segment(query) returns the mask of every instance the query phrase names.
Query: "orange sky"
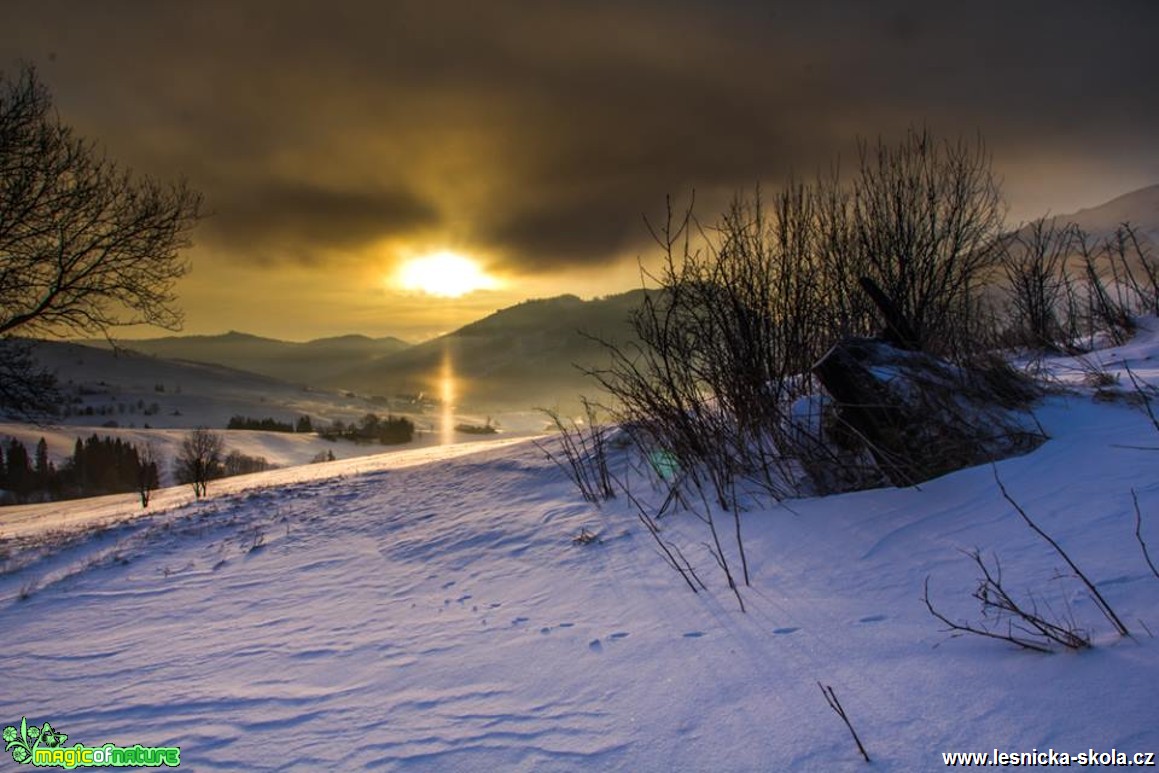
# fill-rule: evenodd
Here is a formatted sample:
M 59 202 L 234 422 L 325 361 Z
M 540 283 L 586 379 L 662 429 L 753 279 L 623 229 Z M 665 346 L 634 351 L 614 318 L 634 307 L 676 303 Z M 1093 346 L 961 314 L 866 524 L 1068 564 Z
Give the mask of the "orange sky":
M 893 136 L 912 125 L 925 125 L 941 136 L 984 134 L 1016 222 L 1045 212 L 1066 213 L 1159 181 L 1151 35 L 1159 26 L 1159 7 L 1146 3 L 971 3 L 969 9 L 919 2 L 803 4 L 626 0 L 577 4 L 246 0 L 235 2 L 9 0 L 0 32 L 0 65 L 8 74 L 31 62 L 53 93 L 62 118 L 138 173 L 169 179 L 183 177 L 204 193 L 212 215 L 194 232 L 193 271 L 179 286 L 188 333 L 216 333 L 231 329 L 296 340 L 353 332 L 419 340 L 529 297 L 606 294 L 639 286 L 635 258 L 653 253 L 642 218 L 662 213 L 665 196 L 693 190 L 708 217 L 735 191 L 812 173 L 854 153 L 857 137 Z M 394 279 L 403 260 L 448 249 L 478 260 L 497 286 L 457 298 L 439 298 L 403 289 Z

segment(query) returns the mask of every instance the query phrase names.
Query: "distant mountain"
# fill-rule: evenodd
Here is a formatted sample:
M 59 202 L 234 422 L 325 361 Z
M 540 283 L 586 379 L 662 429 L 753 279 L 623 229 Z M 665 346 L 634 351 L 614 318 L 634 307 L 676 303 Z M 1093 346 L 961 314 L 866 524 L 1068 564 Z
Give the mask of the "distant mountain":
M 320 425 L 338 419 L 345 421 L 359 418 L 370 412 L 385 412 L 387 408 L 347 394 L 294 384 L 271 377 L 212 364 L 167 359 L 130 350 L 116 350 L 56 341 L 36 341 L 33 346 L 38 363 L 56 374 L 65 393 L 76 398 L 59 422 L 66 424 L 97 425 L 114 422 L 121 427 L 177 428 L 204 425 L 222 429 L 233 414 L 291 422 L 304 414 Z
M 1096 207 L 1080 210 L 1072 214 L 1056 216 L 1055 220 L 1060 223 L 1073 222 L 1093 237 L 1099 238 L 1111 235 L 1120 224 L 1129 222 L 1140 230 L 1141 234 L 1148 236 L 1154 242 L 1159 242 L 1159 185 L 1154 185 L 1125 194 Z
M 315 385 L 330 376 L 368 363 L 376 359 L 405 349 L 410 345 L 396 338 L 389 337 L 376 339 L 360 335 L 351 335 L 318 339 L 304 343 L 290 342 L 232 331 L 223 335 L 207 336 L 177 336 L 119 342 L 119 346 L 138 352 L 168 359 L 215 364 L 268 376 L 290 382 Z M 84 342 L 94 346 L 107 346 L 106 342 Z
M 455 378 L 455 404 L 478 410 L 562 406 L 574 405 L 579 393 L 596 394 L 596 384 L 575 366 L 603 366 L 608 360 L 606 349 L 585 334 L 623 342 L 631 339 L 630 314 L 643 301 L 644 291 L 639 290 L 585 302 L 573 295 L 529 301 L 504 309 L 454 332 L 334 376 L 327 384 L 368 394 L 388 396 L 421 393 L 438 398 L 444 358 L 448 358 Z

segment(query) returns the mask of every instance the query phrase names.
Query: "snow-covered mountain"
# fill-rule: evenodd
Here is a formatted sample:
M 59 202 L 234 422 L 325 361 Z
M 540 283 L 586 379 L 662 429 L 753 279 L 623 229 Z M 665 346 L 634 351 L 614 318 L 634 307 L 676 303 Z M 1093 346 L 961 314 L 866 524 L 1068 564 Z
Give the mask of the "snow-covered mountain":
M 293 425 L 305 415 L 318 430 L 336 421 L 355 423 L 370 413 L 407 415 L 416 425 L 417 436 L 406 448 L 426 447 L 450 440 L 465 442 L 475 439 L 467 433 L 448 431 L 441 424 L 482 423 L 483 418 L 472 414 L 441 415 L 425 405 L 396 401 L 371 400 L 343 391 L 309 387 L 219 365 L 169 360 L 131 350 L 116 350 L 56 341 L 37 341 L 33 351 L 40 365 L 56 373 L 64 394 L 72 399 L 65 413 L 42 425 L 0 421 L 0 443 L 16 438 L 30 451 L 44 437 L 52 463 L 59 465 L 73 453 L 76 439 L 92 436 L 119 438 L 141 449 L 151 446 L 161 463 L 162 484 L 171 483 L 171 465 L 189 428 L 204 426 L 220 432 L 225 439 L 226 450 L 261 458 L 278 467 L 300 466 L 328 453 L 339 460 L 383 452 L 382 446 L 328 441 L 314 434 L 225 429 L 231 417 L 270 418 Z M 538 429 L 543 423 L 538 416 L 502 415 L 501 423 L 504 433 Z
M 124 427 L 145 427 L 177 428 L 197 426 L 224 427 L 232 415 L 241 415 L 292 422 L 305 414 L 315 423 L 327 424 L 336 419 L 347 421 L 357 419 L 369 412 L 385 413 L 389 407 L 336 390 L 318 389 L 220 365 L 169 360 L 129 350 L 113 350 L 57 341 L 36 341 L 33 355 L 42 366 L 54 372 L 65 391 L 80 400 L 69 408 L 69 415 L 57 418 L 61 423 L 97 426 L 108 423 Z

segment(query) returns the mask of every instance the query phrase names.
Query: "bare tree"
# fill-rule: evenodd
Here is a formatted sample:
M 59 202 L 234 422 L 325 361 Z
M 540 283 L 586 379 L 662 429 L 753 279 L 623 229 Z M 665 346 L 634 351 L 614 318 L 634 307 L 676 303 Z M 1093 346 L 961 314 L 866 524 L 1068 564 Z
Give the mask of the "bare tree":
M 106 336 L 117 326 L 145 323 L 171 329 L 179 328 L 183 317 L 175 307 L 174 283 L 189 270 L 179 251 L 189 245 L 189 233 L 202 214 L 202 197 L 183 183 L 167 184 L 134 176 L 107 158 L 93 142 L 77 137 L 53 110 L 51 95 L 28 66 L 15 79 L 0 75 L 0 337 L 77 334 Z M 20 375 L 4 372 L 5 391 L 16 389 L 7 383 Z
M 191 484 L 197 499 L 206 495 L 209 480 L 224 476 L 223 463 L 224 441 L 221 435 L 211 431 L 203 426 L 190 431 L 182 441 L 180 450 L 174 462 L 174 472 L 178 482 Z
M 45 416 L 55 413 L 60 402 L 60 395 L 54 374 L 39 366 L 35 359 L 31 342 L 23 340 L 0 337 L 0 409 L 24 420 L 42 420 Z
M 978 291 L 981 283 L 998 258 L 1004 214 L 999 185 L 992 173 L 990 157 L 981 139 L 937 142 L 928 131 L 910 130 L 905 140 L 895 145 L 861 143 L 859 169 L 853 180 L 852 221 L 861 258 L 869 270 L 869 277 L 890 300 L 916 340 L 898 342 L 939 354 L 957 354 L 972 347 L 977 321 Z
M 153 491 L 159 488 L 159 478 L 160 456 L 154 445 L 150 440 L 139 453 L 138 481 L 138 491 L 143 509 L 147 508 Z

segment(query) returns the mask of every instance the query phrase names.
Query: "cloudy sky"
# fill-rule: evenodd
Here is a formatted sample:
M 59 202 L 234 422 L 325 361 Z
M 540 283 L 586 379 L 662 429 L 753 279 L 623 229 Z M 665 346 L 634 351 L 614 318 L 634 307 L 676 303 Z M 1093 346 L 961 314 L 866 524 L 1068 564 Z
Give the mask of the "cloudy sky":
M 294 340 L 350 332 L 420 339 L 526 298 L 572 292 L 586 297 L 637 287 L 636 258 L 650 252 L 643 216 L 662 212 L 665 195 L 691 191 L 707 206 L 756 183 L 774 186 L 792 173 L 809 176 L 839 156 L 852 158 L 858 137 L 893 137 L 916 124 L 947 137 L 982 132 L 1001 177 L 1012 220 L 1073 211 L 1159 181 L 1154 36 L 1159 30 L 1159 4 L 1152 2 L 781 2 L 676 0 L 555 3 L 372 0 L 181 2 L 6 0 L 0 32 L 0 67 L 13 74 L 23 62 L 35 64 L 65 120 L 139 174 L 186 179 L 205 194 L 211 214 L 196 230 L 192 272 L 179 286 L 190 334 L 236 329 Z M 402 287 L 398 268 L 409 259 L 445 250 L 468 256 L 488 272 L 490 287 L 454 299 Z

